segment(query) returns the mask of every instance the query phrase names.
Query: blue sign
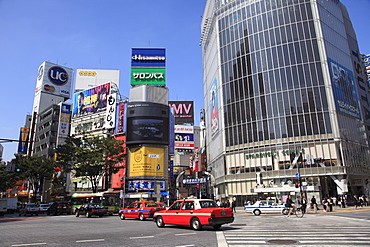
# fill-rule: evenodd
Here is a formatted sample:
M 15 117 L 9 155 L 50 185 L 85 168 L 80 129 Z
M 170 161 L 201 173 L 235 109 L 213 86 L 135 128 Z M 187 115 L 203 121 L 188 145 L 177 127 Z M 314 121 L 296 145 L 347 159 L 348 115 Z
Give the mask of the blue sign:
M 300 178 L 301 177 L 300 173 L 297 173 L 295 174 L 296 178 Z
M 163 48 L 132 48 L 131 65 L 131 67 L 165 67 L 165 62 L 166 58 L 165 53 L 165 49 Z
M 57 66 L 55 66 L 51 68 L 50 67 L 48 77 L 49 75 L 49 80 L 54 84 L 58 86 L 62 86 L 66 84 L 68 81 L 68 74 L 64 68 Z

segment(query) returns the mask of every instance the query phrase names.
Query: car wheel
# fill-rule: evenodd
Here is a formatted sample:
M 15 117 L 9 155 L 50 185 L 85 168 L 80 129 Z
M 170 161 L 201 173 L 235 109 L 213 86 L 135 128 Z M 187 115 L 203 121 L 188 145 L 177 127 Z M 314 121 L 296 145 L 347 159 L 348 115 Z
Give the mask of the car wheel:
M 120 215 L 119 213 L 119 217 L 121 220 L 125 220 L 125 217 L 123 213 L 121 213 Z
M 198 218 L 195 218 L 191 220 L 191 227 L 195 230 L 199 230 L 203 227 L 202 226 Z
M 144 214 L 140 214 L 139 217 L 140 220 L 143 221 L 145 220 L 145 218 Z
M 255 216 L 259 216 L 261 213 L 261 211 L 257 209 L 253 211 L 253 213 Z
M 87 212 L 86 215 L 88 218 L 91 218 L 92 214 L 91 216 L 91 212 Z
M 213 228 L 216 230 L 220 229 L 221 225 L 219 223 L 218 225 L 214 225 Z
M 79 217 L 79 212 L 77 210 L 75 213 L 76 218 L 77 217 Z
M 283 215 L 287 215 L 289 211 L 288 209 L 283 209 L 282 212 Z
M 156 223 L 157 227 L 161 228 L 165 226 L 165 224 L 162 217 L 160 216 L 159 215 L 156 219 Z
M 104 217 L 102 216 L 104 215 L 99 215 L 100 218 Z
M 36 213 L 36 216 L 38 216 L 38 213 Z

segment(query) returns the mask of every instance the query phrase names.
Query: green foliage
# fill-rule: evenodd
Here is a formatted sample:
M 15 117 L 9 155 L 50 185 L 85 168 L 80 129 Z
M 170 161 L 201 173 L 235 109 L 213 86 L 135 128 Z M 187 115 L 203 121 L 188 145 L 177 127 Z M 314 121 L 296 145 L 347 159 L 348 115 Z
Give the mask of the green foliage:
M 84 138 L 80 139 L 68 137 L 64 145 L 59 146 L 57 152 L 57 162 L 63 169 L 63 171 L 73 171 L 76 178 L 77 177 L 84 177 L 89 179 L 92 185 L 93 192 L 97 192 L 98 183 L 105 174 L 113 174 L 118 172 L 119 168 L 117 165 L 122 162 L 126 156 L 124 152 L 123 142 L 116 140 L 112 137 L 103 138 L 101 137 Z
M 43 156 L 36 156 L 18 155 L 14 155 L 17 157 L 11 161 L 15 164 L 16 176 L 20 179 L 27 179 L 30 183 L 31 186 L 34 191 L 38 191 L 40 187 L 40 183 L 44 178 L 48 178 L 52 176 L 55 171 L 56 164 L 54 160 Z M 35 201 L 36 193 L 34 193 L 33 201 Z M 17 172 L 18 168 L 21 171 Z
M 6 171 L 6 166 L 2 165 L 0 165 L 0 192 L 5 192 L 6 190 L 11 188 L 14 187 L 16 180 L 17 182 L 16 174 L 13 172 Z

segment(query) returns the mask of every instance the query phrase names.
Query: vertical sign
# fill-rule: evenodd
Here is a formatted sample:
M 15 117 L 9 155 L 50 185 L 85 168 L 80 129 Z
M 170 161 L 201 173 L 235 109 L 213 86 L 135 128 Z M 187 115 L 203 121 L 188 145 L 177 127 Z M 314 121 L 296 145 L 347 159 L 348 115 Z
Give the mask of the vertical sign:
M 69 130 L 71 111 L 71 105 L 69 104 L 63 103 L 62 102 L 60 111 L 59 130 L 59 135 L 66 136 L 69 134 Z
M 104 126 L 106 129 L 110 129 L 115 127 L 116 108 L 116 93 L 109 95 L 107 101 L 106 115 L 105 120 L 105 126 Z

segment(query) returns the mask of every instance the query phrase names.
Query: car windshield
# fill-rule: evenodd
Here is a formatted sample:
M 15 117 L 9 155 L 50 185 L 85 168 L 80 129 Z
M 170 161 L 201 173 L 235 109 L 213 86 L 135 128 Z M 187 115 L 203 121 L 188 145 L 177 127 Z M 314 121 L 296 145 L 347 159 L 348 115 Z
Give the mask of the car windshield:
M 156 203 L 152 202 L 148 203 L 146 203 L 145 206 L 148 207 L 158 207 Z
M 27 205 L 28 208 L 37 208 L 37 205 Z
M 49 207 L 49 204 L 40 204 L 40 207 Z
M 207 208 L 214 207 L 218 207 L 216 203 L 213 201 L 200 201 L 200 204 L 201 208 Z

